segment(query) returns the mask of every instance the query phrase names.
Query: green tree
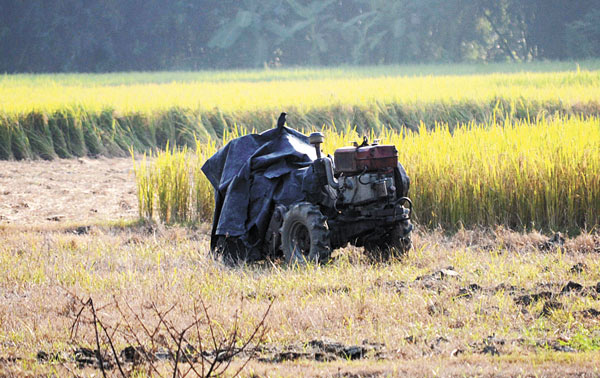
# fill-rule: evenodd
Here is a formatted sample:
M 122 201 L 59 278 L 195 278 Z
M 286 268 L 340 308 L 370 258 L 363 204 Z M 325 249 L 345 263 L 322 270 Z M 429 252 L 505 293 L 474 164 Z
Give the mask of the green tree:
M 43 72 L 139 70 L 259 67 L 265 64 L 302 65 L 368 64 L 388 64 L 410 62 L 442 62 L 559 59 L 600 56 L 598 0 L 249 0 L 0 0 L 0 72 Z
M 282 23 L 284 17 L 283 6 L 283 0 L 266 0 L 262 1 L 248 0 L 237 1 L 238 6 L 231 6 L 232 13 L 221 20 L 219 27 L 208 42 L 208 47 L 233 51 L 233 57 L 241 60 L 252 66 L 261 66 L 273 58 L 274 50 L 278 44 L 282 42 L 281 34 L 283 30 Z
M 583 19 L 567 24 L 566 29 L 566 41 L 568 54 L 570 57 L 581 58 L 600 57 L 600 10 L 596 9 L 587 14 Z

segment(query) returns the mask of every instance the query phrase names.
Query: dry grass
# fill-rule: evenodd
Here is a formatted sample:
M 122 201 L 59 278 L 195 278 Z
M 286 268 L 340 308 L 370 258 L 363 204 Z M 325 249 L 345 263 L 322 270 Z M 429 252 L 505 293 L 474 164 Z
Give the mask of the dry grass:
M 79 236 L 71 229 L 3 227 L 0 231 L 0 289 L 2 297 L 0 304 L 0 370 L 21 375 L 80 370 L 74 363 L 53 364 L 36 362 L 37 351 L 72 353 L 74 346 L 90 342 L 84 334 L 71 341 L 70 328 L 81 305 L 75 298 L 93 297 L 102 318 L 118 323 L 120 314 L 112 307 L 101 307 L 117 298 L 143 314 L 151 302 L 164 309 L 178 303 L 176 320 L 184 324 L 194 303 L 203 298 L 215 320 L 226 328 L 244 296 L 242 332 L 249 332 L 273 299 L 273 307 L 267 321 L 267 347 L 279 348 L 325 338 L 349 345 L 359 345 L 365 340 L 385 344 L 378 360 L 373 356 L 358 362 L 337 361 L 324 363 L 306 360 L 278 363 L 253 362 L 244 372 L 277 375 L 332 375 L 345 372 L 402 375 L 520 374 L 569 372 L 599 374 L 594 362 L 600 357 L 600 317 L 587 315 L 586 309 L 600 310 L 600 294 L 595 290 L 600 281 L 600 235 L 588 233 L 566 241 L 562 247 L 546 243 L 548 238 L 539 234 L 519 234 L 499 228 L 495 230 L 461 231 L 450 237 L 440 231 L 415 235 L 415 249 L 405 261 L 373 266 L 363 259 L 360 249 L 344 249 L 331 265 L 290 270 L 279 262 L 229 269 L 208 257 L 208 225 L 195 230 L 135 224 L 127 227 L 94 226 Z M 552 297 L 520 305 L 520 297 L 545 291 L 552 292 Z M 561 290 L 569 280 L 584 285 L 583 291 L 561 294 Z M 560 303 L 554 311 L 542 316 L 546 301 Z M 456 276 L 433 274 L 450 266 L 460 275 Z M 500 357 L 482 353 L 488 344 L 497 349 Z M 570 353 L 555 351 L 560 345 L 574 348 Z M 125 348 L 125 340 L 115 337 L 117 348 Z M 8 357 L 18 357 L 17 362 L 6 362 Z

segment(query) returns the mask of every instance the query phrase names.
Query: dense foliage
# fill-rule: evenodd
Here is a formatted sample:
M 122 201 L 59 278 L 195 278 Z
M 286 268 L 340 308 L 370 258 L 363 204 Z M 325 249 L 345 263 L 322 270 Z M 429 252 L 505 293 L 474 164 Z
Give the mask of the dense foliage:
M 358 64 L 389 64 L 409 62 L 432 62 L 491 61 L 580 58 L 600 55 L 600 15 L 596 0 L 318 0 L 56 0 L 0 1 L 0 72 L 89 72 L 137 70 L 221 68 L 275 66 Z

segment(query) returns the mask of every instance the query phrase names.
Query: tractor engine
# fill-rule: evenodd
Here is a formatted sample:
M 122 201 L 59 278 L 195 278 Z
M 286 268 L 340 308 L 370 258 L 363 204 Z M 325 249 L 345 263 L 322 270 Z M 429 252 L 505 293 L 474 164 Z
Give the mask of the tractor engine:
M 334 152 L 334 156 L 321 157 L 320 146 L 324 138 L 321 133 L 312 133 L 308 139 L 315 147 L 318 158 L 313 164 L 314 175 L 319 178 L 316 187 L 306 191 L 308 201 L 319 205 L 320 212 L 326 216 L 329 233 L 330 244 L 332 249 L 338 248 L 350 243 L 357 246 L 363 246 L 369 251 L 394 250 L 404 252 L 410 248 L 410 240 L 412 203 L 408 197 L 409 179 L 402 165 L 398 163 L 398 151 L 394 145 L 380 145 L 376 142 L 370 145 L 366 137 L 360 145 L 356 143 L 352 146 L 339 148 Z
M 379 201 L 386 202 L 395 201 L 397 189 L 394 178 L 394 170 L 398 163 L 397 151 L 394 145 L 379 145 L 375 144 L 356 147 L 345 147 L 337 149 L 334 154 L 334 164 L 335 174 L 338 178 L 338 193 L 337 203 L 338 207 L 355 207 Z

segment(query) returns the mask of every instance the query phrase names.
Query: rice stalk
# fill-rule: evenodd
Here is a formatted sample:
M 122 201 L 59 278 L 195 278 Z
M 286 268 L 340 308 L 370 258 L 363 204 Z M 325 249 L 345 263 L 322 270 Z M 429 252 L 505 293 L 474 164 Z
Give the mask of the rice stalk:
M 440 122 L 429 131 L 422 122 L 419 132 L 407 130 L 400 132 L 384 128 L 379 132 L 372 131 L 367 134 L 371 140 L 380 139 L 380 143 L 394 144 L 399 152 L 399 161 L 403 164 L 411 178 L 410 196 L 415 204 L 415 220 L 423 226 L 434 228 L 440 225 L 449 229 L 464 227 L 503 225 L 515 229 L 538 229 L 575 231 L 579 229 L 590 229 L 600 222 L 600 136 L 599 119 L 566 118 L 534 122 L 502 120 L 496 123 L 478 124 L 472 122 L 454 127 Z M 218 146 L 246 133 L 244 128 L 237 126 L 225 133 L 222 142 L 210 139 L 206 142 L 197 140 L 194 156 L 186 150 L 164 152 L 151 168 L 163 180 L 156 185 L 156 191 L 162 220 L 170 223 L 178 215 L 181 222 L 184 212 L 174 211 L 171 196 L 182 197 L 189 194 L 190 199 L 177 201 L 186 204 L 185 221 L 202 221 L 210 219 L 213 210 L 214 196 L 212 187 L 200 170 L 205 161 L 216 152 Z M 323 150 L 331 155 L 336 148 L 361 140 L 363 135 L 347 123 L 342 132 L 336 132 L 334 126 L 323 130 L 326 136 Z
M 140 218 L 151 220 L 154 218 L 155 195 L 156 191 L 153 170 L 149 165 L 147 161 L 147 157 L 145 153 L 142 155 L 142 159 L 138 165 L 135 158 L 134 151 L 131 149 L 131 155 L 135 174 L 138 204 L 138 210 Z

